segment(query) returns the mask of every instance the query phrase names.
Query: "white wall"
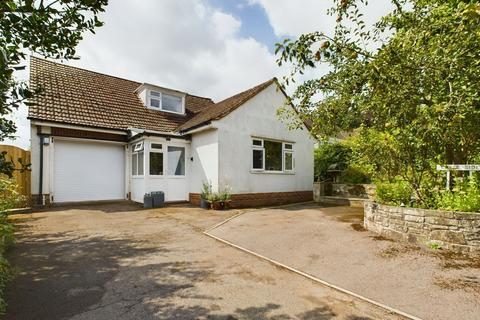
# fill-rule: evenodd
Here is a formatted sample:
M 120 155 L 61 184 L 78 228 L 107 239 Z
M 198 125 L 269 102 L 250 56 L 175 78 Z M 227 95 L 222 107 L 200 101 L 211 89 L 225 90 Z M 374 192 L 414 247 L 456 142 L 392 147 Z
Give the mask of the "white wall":
M 193 135 L 192 137 L 191 150 L 191 156 L 193 159 L 190 164 L 189 188 L 189 192 L 194 193 L 200 193 L 202 187 L 202 183 L 209 181 L 212 185 L 213 189 L 217 191 L 218 185 L 218 172 L 219 168 L 218 157 L 218 135 L 217 130 L 211 128 L 210 130 L 202 131 Z
M 277 91 L 276 84 L 273 84 L 224 118 L 214 123 L 218 129 L 219 185 L 229 185 L 234 193 L 278 192 L 295 191 L 308 191 L 313 189 L 313 155 L 314 143 L 307 129 L 299 130 L 289 130 L 287 124 L 280 121 L 277 116 L 277 109 L 284 105 L 285 97 L 281 91 Z M 252 136 L 293 142 L 295 167 L 294 174 L 278 173 L 257 173 L 251 171 L 252 159 Z
M 164 137 L 144 137 L 144 177 L 131 177 L 131 153 L 132 147 L 137 141 L 131 144 L 128 150 L 128 161 L 130 170 L 128 174 L 130 182 L 130 189 L 132 200 L 138 202 L 143 202 L 144 193 L 149 193 L 153 191 L 163 191 L 165 194 L 165 201 L 183 201 L 188 200 L 189 186 L 189 177 L 191 173 L 190 148 L 190 142 L 183 139 L 178 139 L 172 138 L 168 140 Z M 177 146 L 185 148 L 185 176 L 168 176 L 168 146 Z M 152 143 L 162 143 L 163 155 L 163 166 L 164 174 L 160 176 L 151 176 L 149 171 L 150 161 L 149 159 L 150 145 Z

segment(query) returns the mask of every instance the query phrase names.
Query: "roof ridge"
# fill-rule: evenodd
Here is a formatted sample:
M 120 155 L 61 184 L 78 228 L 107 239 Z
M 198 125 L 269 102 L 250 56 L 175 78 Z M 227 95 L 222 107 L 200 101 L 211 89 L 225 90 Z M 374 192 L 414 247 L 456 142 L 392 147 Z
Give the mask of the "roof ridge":
M 87 72 L 93 73 L 104 76 L 112 78 L 114 78 L 126 81 L 135 83 L 141 85 L 142 83 L 137 81 L 117 76 L 104 73 L 97 71 L 92 70 L 79 67 L 70 65 L 63 63 L 55 61 L 49 60 L 46 58 L 39 57 L 32 55 L 30 57 L 31 60 L 33 58 L 41 61 L 51 63 L 57 65 L 63 66 L 64 67 L 71 68 Z
M 49 60 L 46 58 L 33 55 L 30 56 L 31 60 L 33 58 L 41 61 L 50 63 L 58 65 L 69 68 L 73 68 L 79 70 L 87 72 L 89 72 L 108 77 L 118 79 L 125 81 L 127 81 L 138 84 L 139 86 L 143 84 L 145 84 L 145 82 L 140 82 L 133 80 L 125 78 L 96 71 L 75 66 L 70 65 L 63 63 L 55 61 Z M 209 100 L 213 102 L 214 102 L 211 98 L 202 96 L 194 95 L 184 91 L 181 91 L 193 97 L 195 97 Z M 161 87 L 166 89 L 179 91 L 181 90 L 170 88 L 166 88 L 166 87 L 155 84 L 150 84 L 157 87 Z
M 210 121 L 224 117 L 247 102 L 273 83 L 279 84 L 276 76 L 262 83 L 226 98 L 218 102 L 206 107 L 185 123 L 178 126 L 176 130 L 183 131 L 199 126 Z M 230 105 L 228 105 L 230 101 L 234 102 Z M 235 99 L 239 99 L 239 101 L 235 101 Z
M 219 104 L 229 99 L 231 99 L 235 97 L 240 96 L 247 93 L 247 92 L 252 91 L 255 89 L 260 89 L 260 87 L 265 86 L 265 87 L 278 80 L 277 79 L 275 76 L 274 78 L 270 78 L 270 79 L 259 84 L 249 88 L 245 90 L 228 97 L 220 101 L 215 103 L 215 105 Z

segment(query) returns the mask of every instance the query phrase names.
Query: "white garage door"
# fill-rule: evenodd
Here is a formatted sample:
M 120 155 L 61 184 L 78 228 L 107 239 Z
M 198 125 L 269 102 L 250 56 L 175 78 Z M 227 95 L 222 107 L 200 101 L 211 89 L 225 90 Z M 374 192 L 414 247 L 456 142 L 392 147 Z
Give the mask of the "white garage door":
M 53 199 L 55 203 L 62 202 L 89 201 L 104 200 L 116 200 L 125 198 L 124 186 L 125 166 L 124 147 L 120 145 L 116 144 L 96 142 L 85 142 L 71 141 L 55 139 L 54 150 L 54 172 Z

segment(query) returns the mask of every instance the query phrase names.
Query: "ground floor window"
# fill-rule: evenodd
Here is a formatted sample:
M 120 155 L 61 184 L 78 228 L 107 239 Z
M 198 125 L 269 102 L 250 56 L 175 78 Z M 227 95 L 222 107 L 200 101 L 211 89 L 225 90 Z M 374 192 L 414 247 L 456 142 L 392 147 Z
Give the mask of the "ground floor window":
M 135 176 L 139 175 L 143 176 L 144 174 L 144 157 L 143 144 L 142 142 L 141 146 L 138 144 L 134 146 L 132 154 L 132 175 Z
M 185 174 L 185 148 L 183 147 L 172 146 L 168 146 L 167 151 L 168 155 L 167 158 L 168 164 L 167 168 L 168 172 L 168 175 L 179 176 L 184 176 Z
M 149 166 L 149 171 L 150 175 L 163 175 L 163 153 L 157 152 L 150 152 L 149 161 L 150 165 Z
M 292 172 L 294 167 L 293 143 L 264 139 L 260 139 L 254 138 L 252 141 L 252 169 L 259 171 L 284 172 Z

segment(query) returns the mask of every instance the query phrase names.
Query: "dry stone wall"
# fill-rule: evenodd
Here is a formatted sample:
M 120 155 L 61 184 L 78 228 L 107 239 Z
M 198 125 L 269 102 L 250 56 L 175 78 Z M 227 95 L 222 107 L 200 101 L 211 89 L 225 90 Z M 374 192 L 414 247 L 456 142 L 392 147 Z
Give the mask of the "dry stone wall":
M 423 244 L 436 243 L 442 247 L 447 249 L 464 252 L 480 252 L 480 213 L 457 212 L 436 210 L 429 210 L 413 208 L 397 207 L 381 205 L 373 202 L 367 202 L 363 205 L 365 214 L 364 219 L 365 228 L 390 238 Z

